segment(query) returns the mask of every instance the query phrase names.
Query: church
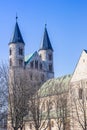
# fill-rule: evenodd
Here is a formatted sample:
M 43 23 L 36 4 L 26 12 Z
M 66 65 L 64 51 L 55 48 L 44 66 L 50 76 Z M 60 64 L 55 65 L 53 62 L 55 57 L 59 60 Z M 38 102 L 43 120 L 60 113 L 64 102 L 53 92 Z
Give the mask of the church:
M 11 72 L 16 69 L 17 73 L 20 71 L 22 72 L 27 71 L 29 75 L 29 79 L 33 82 L 39 81 L 42 85 L 39 89 L 41 100 L 41 105 L 43 109 L 43 113 L 45 113 L 46 115 L 47 109 L 47 105 L 49 101 L 49 118 L 44 119 L 43 117 L 40 127 L 40 124 L 38 130 L 82 130 L 86 130 L 87 124 L 87 105 L 86 101 L 87 97 L 87 51 L 83 50 L 77 65 L 75 69 L 73 74 L 66 75 L 58 78 L 54 78 L 54 74 L 53 55 L 53 51 L 54 51 L 49 37 L 46 25 L 45 25 L 43 37 L 41 44 L 39 49 L 31 54 L 25 56 L 25 45 L 26 45 L 22 36 L 18 23 L 17 18 L 16 19 L 15 28 L 9 43 L 9 62 L 10 74 L 10 78 L 12 78 Z M 34 123 L 34 119 L 31 119 L 29 115 L 24 116 L 24 123 L 23 130 L 36 130 Z M 33 113 L 32 116 L 33 117 Z
M 25 55 L 25 43 L 24 41 L 20 30 L 19 27 L 17 20 L 16 21 L 16 22 L 13 34 L 12 35 L 9 45 L 9 56 L 10 68 L 14 67 L 18 67 L 25 68 L 31 71 L 30 76 L 31 80 L 35 79 L 34 74 L 34 72 L 39 73 L 39 75 L 41 79 L 38 79 L 42 81 L 40 82 L 44 82 L 49 79 L 54 78 L 54 74 L 53 59 L 53 50 L 49 37 L 47 30 L 46 25 L 45 26 L 44 33 L 41 45 L 39 49 L 38 50 L 38 51 L 33 52 L 33 53 L 26 56 Z

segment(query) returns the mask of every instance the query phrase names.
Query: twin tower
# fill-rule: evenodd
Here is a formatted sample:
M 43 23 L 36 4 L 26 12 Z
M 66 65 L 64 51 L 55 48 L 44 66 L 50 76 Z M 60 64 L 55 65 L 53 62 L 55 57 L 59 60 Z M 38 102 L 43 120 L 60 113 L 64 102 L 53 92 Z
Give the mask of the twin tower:
M 49 79 L 54 78 L 54 74 L 53 59 L 53 50 L 48 34 L 46 26 L 45 25 L 44 33 L 40 48 L 39 47 L 39 51 L 35 51 L 35 52 L 26 56 L 25 55 L 25 43 L 22 36 L 17 20 L 16 18 L 16 22 L 13 34 L 12 35 L 9 45 L 9 62 L 10 70 L 18 68 L 17 69 L 17 70 L 20 69 L 27 71 L 27 73 L 29 73 L 30 78 L 33 82 L 33 80 L 38 80 L 42 82 L 44 82 Z

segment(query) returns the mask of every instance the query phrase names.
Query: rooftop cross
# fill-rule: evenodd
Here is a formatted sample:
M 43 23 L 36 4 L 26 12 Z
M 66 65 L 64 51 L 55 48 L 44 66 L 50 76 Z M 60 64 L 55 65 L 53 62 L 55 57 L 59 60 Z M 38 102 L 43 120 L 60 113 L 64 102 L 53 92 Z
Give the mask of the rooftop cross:
M 47 24 L 45 24 L 45 29 L 47 26 Z
M 16 23 L 18 18 L 17 14 L 16 13 Z

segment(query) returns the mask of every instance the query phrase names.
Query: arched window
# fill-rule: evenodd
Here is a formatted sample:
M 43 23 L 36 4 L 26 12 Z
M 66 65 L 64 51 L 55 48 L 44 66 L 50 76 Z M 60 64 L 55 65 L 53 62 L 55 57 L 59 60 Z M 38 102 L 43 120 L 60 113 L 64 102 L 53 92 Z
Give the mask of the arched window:
M 33 68 L 34 66 L 34 62 L 32 62 L 34 61 L 30 62 L 30 68 Z
M 42 70 L 42 63 L 40 63 L 40 70 Z
M 40 58 L 42 58 L 42 55 L 40 53 Z
M 54 127 L 54 121 L 51 121 L 51 127 Z
M 43 111 L 45 111 L 45 103 L 43 103 L 42 106 Z
M 32 123 L 30 123 L 30 129 L 32 129 Z
M 86 93 L 86 101 L 87 99 L 87 87 L 85 91 Z
M 10 66 L 12 66 L 12 59 L 10 59 Z
M 19 59 L 19 66 L 22 66 L 23 64 L 23 60 L 21 59 Z
M 38 69 L 38 61 L 35 61 L 35 69 Z
M 21 48 L 19 48 L 19 55 L 23 55 L 23 49 Z
M 53 60 L 52 59 L 52 54 L 49 54 L 48 57 L 49 61 Z
M 83 93 L 83 89 L 81 87 L 79 90 L 79 99 L 82 99 Z
M 52 110 L 53 108 L 53 103 L 51 102 L 49 102 L 49 109 Z
M 52 64 L 49 64 L 49 71 L 53 72 L 52 71 Z
M 41 76 L 41 81 L 44 81 L 45 79 L 45 77 L 43 73 Z
M 9 54 L 12 55 L 12 51 L 10 47 Z

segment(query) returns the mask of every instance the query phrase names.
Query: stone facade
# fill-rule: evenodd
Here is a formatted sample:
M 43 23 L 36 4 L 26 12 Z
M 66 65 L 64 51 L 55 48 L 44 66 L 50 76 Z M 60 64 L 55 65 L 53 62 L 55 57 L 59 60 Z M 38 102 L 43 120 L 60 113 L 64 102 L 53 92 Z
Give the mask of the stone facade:
M 79 60 L 74 72 L 72 76 L 64 76 L 63 78 L 55 79 L 56 82 L 53 81 L 54 75 L 53 56 L 53 51 L 52 46 L 49 39 L 46 27 L 45 26 L 45 30 L 42 43 L 41 44 L 41 48 L 30 55 L 26 56 L 25 55 L 25 44 L 23 40 L 22 36 L 19 29 L 17 21 L 16 22 L 15 30 L 13 36 L 13 37 L 10 43 L 9 44 L 9 61 L 10 69 L 9 73 L 10 79 L 9 81 L 13 80 L 14 74 L 15 71 L 16 73 L 16 77 L 25 73 L 28 75 L 30 81 L 31 81 L 34 83 L 40 82 L 42 84 L 47 81 L 47 83 L 46 90 L 43 89 L 42 92 L 43 92 L 46 94 L 49 92 L 50 92 L 48 95 L 43 95 L 43 93 L 42 93 L 43 97 L 44 98 L 41 97 L 41 103 L 43 103 L 43 98 L 44 99 L 45 103 L 45 108 L 47 108 L 47 103 L 46 103 L 50 98 L 52 105 L 52 107 L 51 114 L 54 110 L 55 112 L 55 99 L 58 93 L 52 95 L 53 91 L 55 90 L 55 86 L 57 86 L 56 91 L 60 88 L 60 92 L 59 93 L 61 96 L 66 93 L 67 97 L 67 104 L 69 112 L 68 121 L 67 125 L 66 130 L 82 130 L 82 126 L 84 126 L 84 122 L 86 121 L 81 122 L 83 119 L 84 121 L 84 114 L 82 111 L 82 110 L 85 104 L 84 112 L 87 113 L 87 102 L 86 104 L 87 96 L 87 72 L 87 52 L 85 49 L 82 53 Z M 34 120 L 31 120 L 26 117 L 25 120 L 24 130 L 34 130 L 33 121 Z M 51 119 L 50 117 L 50 126 L 47 127 L 47 130 L 56 130 L 58 129 L 56 120 L 57 119 L 52 117 Z M 48 83 L 51 81 L 48 79 L 51 79 L 52 84 Z M 42 129 L 41 127 L 41 130 L 44 130 L 44 125 Z M 11 92 L 9 88 L 9 92 L 12 93 L 12 90 Z M 41 89 L 45 87 L 42 86 Z M 63 85 L 63 90 L 62 88 Z
M 36 73 L 37 73 L 39 80 L 44 81 L 44 82 L 49 79 L 52 78 L 54 78 L 54 74 L 53 59 L 53 52 L 51 44 L 48 36 L 47 30 L 45 27 L 45 30 L 43 38 L 44 39 L 41 44 L 42 44 L 41 49 L 40 47 L 39 51 L 35 51 L 35 52 L 29 55 L 25 56 L 25 44 L 22 37 L 17 21 L 16 22 L 16 23 L 13 36 L 11 39 L 10 43 L 9 44 L 9 61 L 10 69 L 19 68 L 20 70 L 20 68 L 25 70 L 26 71 L 30 73 L 31 80 L 33 79 L 37 80 L 32 76 L 36 76 L 37 78 Z
M 85 128 L 87 124 L 87 51 L 85 50 L 83 50 L 83 51 L 76 67 L 70 82 L 70 92 L 69 90 L 70 95 L 71 109 L 70 107 L 71 113 L 71 130 L 81 130 L 85 129 L 86 130 L 86 128 Z

